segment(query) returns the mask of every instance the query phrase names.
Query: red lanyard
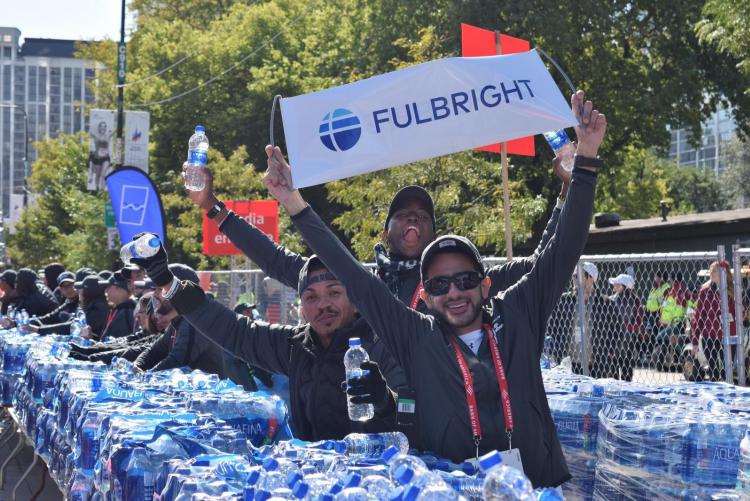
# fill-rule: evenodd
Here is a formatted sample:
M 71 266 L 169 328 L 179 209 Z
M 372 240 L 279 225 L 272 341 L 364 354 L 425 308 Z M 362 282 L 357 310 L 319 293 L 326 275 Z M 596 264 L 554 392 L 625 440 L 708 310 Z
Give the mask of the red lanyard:
M 115 316 L 117 312 L 117 310 L 115 306 L 110 312 L 108 315 L 107 322 L 105 327 L 105 331 L 108 328 Z
M 414 310 L 417 310 L 417 306 L 420 299 L 420 293 L 423 289 L 423 285 L 421 279 L 420 281 L 417 285 L 410 303 L 410 308 Z
M 505 419 L 506 431 L 509 443 L 509 449 L 512 448 L 511 438 L 514 427 L 511 406 L 508 383 L 499 349 L 491 330 L 490 326 L 485 324 L 483 328 L 487 334 L 501 396 L 501 402 Z M 478 457 L 479 451 L 479 444 L 482 438 L 480 421 L 473 380 L 471 373 L 454 337 L 450 339 L 455 351 L 464 382 L 465 391 L 474 441 Z

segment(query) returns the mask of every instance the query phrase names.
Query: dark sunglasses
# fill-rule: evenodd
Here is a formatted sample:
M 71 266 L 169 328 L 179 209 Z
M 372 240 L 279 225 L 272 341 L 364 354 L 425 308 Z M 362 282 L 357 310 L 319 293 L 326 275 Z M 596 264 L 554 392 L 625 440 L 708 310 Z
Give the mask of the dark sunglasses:
M 462 291 L 470 290 L 478 287 L 485 275 L 475 271 L 456 273 L 453 277 L 441 276 L 435 277 L 424 282 L 423 286 L 426 292 L 432 296 L 446 295 L 449 291 L 451 283 L 455 284 L 458 289 Z

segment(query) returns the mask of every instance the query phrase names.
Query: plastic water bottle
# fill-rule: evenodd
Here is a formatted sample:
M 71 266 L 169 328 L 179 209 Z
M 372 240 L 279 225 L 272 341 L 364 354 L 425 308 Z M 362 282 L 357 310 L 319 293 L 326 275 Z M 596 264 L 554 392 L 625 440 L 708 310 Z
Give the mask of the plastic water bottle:
M 536 501 L 564 501 L 564 499 L 557 489 L 551 488 L 541 488 L 534 491 Z
M 207 158 L 209 147 L 209 141 L 203 125 L 196 125 L 194 134 L 190 137 L 188 145 L 189 147 L 187 163 L 184 174 L 185 184 L 186 189 L 193 191 L 201 191 L 205 186 L 205 182 L 201 171 L 207 166 Z
M 745 435 L 740 444 L 739 451 L 740 449 L 740 459 L 738 471 L 738 482 L 737 487 L 740 492 L 750 496 L 750 425 L 748 425 Z
M 370 496 L 375 499 L 386 499 L 393 488 L 394 487 L 391 481 L 379 475 L 371 475 L 364 478 L 359 486 L 367 491 Z
M 389 475 L 391 480 L 393 481 L 396 470 L 403 465 L 405 465 L 415 469 L 420 468 L 428 468 L 420 458 L 406 454 L 398 448 L 394 446 L 389 446 L 383 453 L 381 457 L 383 461 L 389 468 Z
M 563 169 L 569 172 L 573 170 L 573 158 L 576 152 L 576 148 L 563 128 L 557 131 L 550 131 L 543 134 L 556 156 L 560 157 L 562 161 L 561 166 L 562 164 Z
M 493 451 L 480 458 L 479 462 L 482 469 L 486 474 L 483 487 L 485 500 L 490 501 L 530 501 L 534 500 L 534 494 L 532 484 L 521 471 L 507 465 L 502 464 L 502 458 L 498 451 Z
M 125 263 L 130 263 L 133 258 L 148 258 L 153 256 L 158 252 L 160 245 L 160 240 L 157 235 L 150 233 L 146 233 L 134 241 L 132 241 L 122 246 L 120 253 L 121 260 Z
M 431 485 L 421 490 L 417 498 L 417 501 L 459 501 L 459 494 L 453 489 L 446 485 Z
M 408 440 L 404 434 L 400 432 L 385 432 L 374 434 L 365 434 L 353 433 L 346 436 L 343 441 L 346 447 L 346 454 L 350 456 L 365 456 L 372 457 L 381 456 L 385 450 L 392 446 L 396 447 L 402 454 L 408 453 L 409 445 Z
M 142 500 L 149 500 L 153 498 L 154 490 L 154 477 L 151 465 L 146 454 L 146 450 L 142 448 L 137 448 L 133 450 L 126 472 L 125 484 L 123 490 L 123 496 L 125 499 Z
M 362 346 L 360 338 L 349 338 L 349 348 L 346 352 L 344 358 L 345 371 L 347 381 L 351 379 L 363 376 L 364 372 L 360 367 L 362 363 L 369 360 L 369 356 Z M 350 396 L 347 396 L 348 404 L 348 412 L 349 418 L 353 421 L 368 421 L 374 417 L 374 406 L 371 404 L 352 404 Z

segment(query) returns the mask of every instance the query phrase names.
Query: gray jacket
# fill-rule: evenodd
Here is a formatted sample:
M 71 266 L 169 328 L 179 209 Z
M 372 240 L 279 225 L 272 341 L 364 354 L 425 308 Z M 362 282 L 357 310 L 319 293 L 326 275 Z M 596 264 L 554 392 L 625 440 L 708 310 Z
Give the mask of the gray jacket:
M 485 320 L 492 325 L 506 369 L 514 421 L 513 446 L 520 449 L 525 471 L 535 486 L 557 486 L 570 478 L 547 402 L 541 374 L 540 361 L 547 319 L 567 284 L 584 247 L 592 214 L 596 174 L 575 168 L 570 191 L 571 198 L 561 212 L 558 230 L 539 255 L 530 272 L 514 285 L 490 298 Z M 383 282 L 375 277 L 353 257 L 312 209 L 308 208 L 293 218 L 295 225 L 311 248 L 346 286 L 350 298 L 362 315 L 379 335 L 406 373 L 410 386 L 416 390 L 417 429 L 423 446 L 455 461 L 473 457 L 475 452 L 461 373 L 449 338 L 454 335 L 450 327 L 441 323 L 436 317 L 411 310 L 393 296 Z M 508 448 L 499 390 L 487 340 L 483 341 L 477 357 L 464 343 L 456 339 L 473 375 L 483 435 L 479 453 Z

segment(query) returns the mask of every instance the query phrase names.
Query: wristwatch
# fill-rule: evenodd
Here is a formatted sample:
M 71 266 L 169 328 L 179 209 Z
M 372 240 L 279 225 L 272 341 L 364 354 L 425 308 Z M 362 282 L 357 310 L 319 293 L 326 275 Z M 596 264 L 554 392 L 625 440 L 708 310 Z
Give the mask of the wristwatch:
M 220 201 L 217 201 L 217 203 L 207 211 L 207 216 L 209 219 L 213 219 L 222 211 L 226 209 L 226 207 L 224 203 Z
M 600 158 L 595 158 L 578 155 L 576 155 L 574 161 L 574 166 L 581 167 L 589 167 L 598 169 L 603 166 L 603 162 Z

